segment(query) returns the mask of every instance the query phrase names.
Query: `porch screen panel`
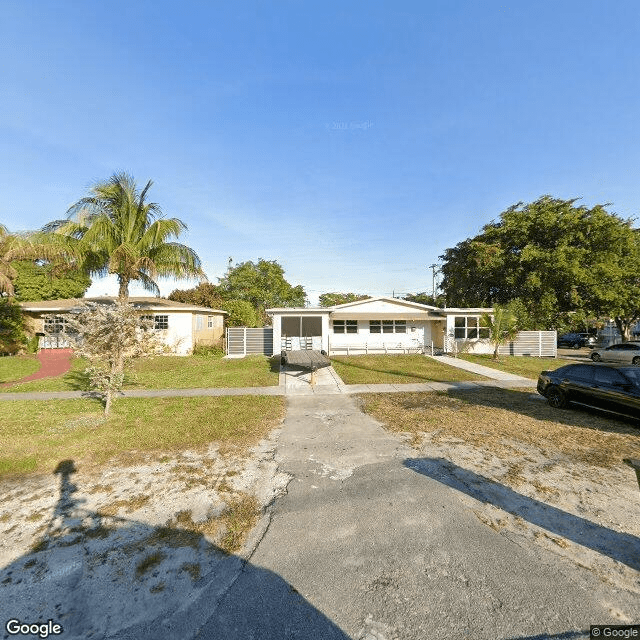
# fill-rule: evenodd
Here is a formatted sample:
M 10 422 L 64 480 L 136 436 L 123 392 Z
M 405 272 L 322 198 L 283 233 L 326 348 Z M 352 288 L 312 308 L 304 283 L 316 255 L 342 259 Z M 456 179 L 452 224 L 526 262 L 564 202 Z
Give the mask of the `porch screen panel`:
M 281 336 L 300 336 L 300 316 L 283 316 L 281 319 Z
M 322 336 L 322 321 L 321 317 L 306 317 L 302 316 L 302 327 L 301 336 Z

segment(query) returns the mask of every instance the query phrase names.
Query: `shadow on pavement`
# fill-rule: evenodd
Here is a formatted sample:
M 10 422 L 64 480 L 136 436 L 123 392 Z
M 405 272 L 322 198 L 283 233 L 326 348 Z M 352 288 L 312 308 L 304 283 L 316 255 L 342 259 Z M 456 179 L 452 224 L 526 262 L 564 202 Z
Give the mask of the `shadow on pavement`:
M 535 525 L 578 544 L 603 554 L 636 570 L 640 570 L 640 539 L 629 534 L 617 532 L 570 513 L 518 493 L 490 479 L 458 466 L 445 459 L 417 458 L 404 460 L 403 464 L 408 468 L 459 491 L 463 492 L 481 502 L 494 505 Z
M 198 634 L 198 638 L 321 638 L 349 640 L 345 634 L 278 575 L 225 552 L 196 531 L 170 526 L 156 526 L 84 509 L 71 476 L 76 470 L 72 459 L 60 462 L 54 473 L 60 475 L 60 495 L 50 520 L 41 528 L 41 537 L 28 552 L 0 570 L 0 622 L 5 640 L 15 636 L 7 633 L 6 623 L 12 619 L 28 624 L 45 624 L 49 620 L 62 626 L 63 633 L 54 636 L 67 640 L 109 638 L 144 640 L 186 640 Z

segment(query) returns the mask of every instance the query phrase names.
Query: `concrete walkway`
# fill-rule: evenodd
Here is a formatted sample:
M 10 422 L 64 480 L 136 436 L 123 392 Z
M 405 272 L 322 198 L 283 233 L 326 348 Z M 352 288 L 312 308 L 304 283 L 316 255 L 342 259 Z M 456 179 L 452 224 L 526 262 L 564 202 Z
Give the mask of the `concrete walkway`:
M 157 389 L 123 390 L 121 397 L 129 398 L 177 397 L 231 396 L 236 395 L 274 395 L 278 396 L 355 394 L 368 393 L 431 392 L 453 389 L 475 389 L 487 386 L 506 388 L 528 388 L 535 389 L 537 381 L 445 356 L 434 356 L 433 359 L 486 377 L 486 380 L 454 382 L 449 383 L 441 382 L 411 383 L 365 384 L 346 385 L 332 367 L 325 367 L 316 371 L 314 384 L 311 383 L 311 375 L 309 371 L 293 367 L 284 367 L 280 371 L 279 386 L 226 388 Z M 23 400 L 78 399 L 92 397 L 94 393 L 83 391 L 62 391 L 60 392 L 14 392 L 0 393 L 0 401 Z
M 530 379 L 489 367 L 465 361 L 461 359 L 443 355 L 438 356 L 426 356 L 444 364 L 470 372 L 498 381 L 516 386 L 522 385 L 526 386 L 526 383 L 532 383 Z

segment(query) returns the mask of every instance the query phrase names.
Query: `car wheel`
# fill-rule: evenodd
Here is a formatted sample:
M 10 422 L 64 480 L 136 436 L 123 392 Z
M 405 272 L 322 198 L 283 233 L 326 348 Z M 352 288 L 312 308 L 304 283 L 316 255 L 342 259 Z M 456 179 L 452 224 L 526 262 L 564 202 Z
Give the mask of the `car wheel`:
M 576 350 L 580 348 L 580 344 L 579 342 L 575 342 L 574 344 L 573 342 L 572 348 Z
M 640 366 L 640 357 L 638 356 L 637 356 L 632 359 L 632 364 L 638 366 Z
M 592 353 L 590 357 L 592 361 L 596 362 L 600 362 L 601 360 L 601 356 L 597 353 Z
M 557 387 L 552 387 L 547 390 L 546 396 L 549 405 L 554 408 L 562 408 L 566 406 L 567 402 L 566 397 L 562 390 Z

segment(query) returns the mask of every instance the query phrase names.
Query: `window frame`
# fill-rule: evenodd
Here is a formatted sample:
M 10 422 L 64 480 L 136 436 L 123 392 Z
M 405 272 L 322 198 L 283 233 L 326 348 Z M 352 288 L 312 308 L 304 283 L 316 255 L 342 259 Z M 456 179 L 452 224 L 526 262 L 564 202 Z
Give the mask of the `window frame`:
M 67 334 L 68 321 L 65 315 L 50 314 L 44 316 L 43 329 L 45 335 L 53 335 L 51 336 Z
M 453 330 L 455 340 L 485 340 L 490 338 L 490 328 L 481 326 L 481 316 L 475 315 L 455 315 Z
M 359 333 L 358 329 L 359 329 L 357 320 L 341 319 L 334 319 L 332 322 L 332 332 L 335 334 L 355 334 Z M 356 330 L 349 330 L 354 329 Z
M 141 320 L 153 321 L 154 325 L 151 329 L 158 331 L 165 330 L 169 330 L 169 318 L 168 314 L 146 314 L 141 316 Z M 162 318 L 167 318 L 163 322 Z M 160 326 L 164 324 L 165 326 Z
M 382 319 L 378 320 L 369 320 L 369 334 L 407 334 L 407 320 L 402 319 L 398 320 L 386 319 Z

